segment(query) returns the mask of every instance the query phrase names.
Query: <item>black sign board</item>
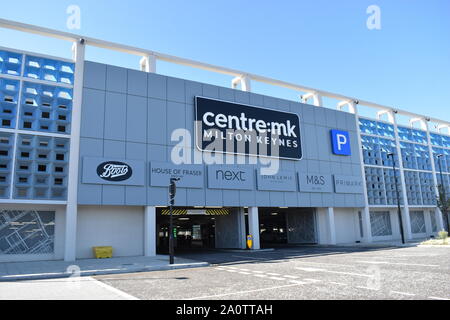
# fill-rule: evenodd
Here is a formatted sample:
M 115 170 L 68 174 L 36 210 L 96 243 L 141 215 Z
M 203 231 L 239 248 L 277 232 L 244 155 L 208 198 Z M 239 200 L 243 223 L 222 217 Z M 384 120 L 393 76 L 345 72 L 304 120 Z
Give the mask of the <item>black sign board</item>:
M 224 101 L 201 97 L 196 97 L 196 116 L 196 142 L 197 148 L 203 151 L 259 156 L 298 160 L 302 159 L 302 149 L 300 133 L 300 122 L 297 114 Z

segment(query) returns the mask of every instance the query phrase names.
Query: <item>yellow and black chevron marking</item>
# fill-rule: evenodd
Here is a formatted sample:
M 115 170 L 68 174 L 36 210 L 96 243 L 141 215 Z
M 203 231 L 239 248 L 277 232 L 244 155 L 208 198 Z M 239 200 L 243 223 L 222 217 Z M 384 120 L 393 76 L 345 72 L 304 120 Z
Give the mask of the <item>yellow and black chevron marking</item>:
M 225 208 L 221 208 L 219 209 L 206 209 L 206 215 L 213 216 L 229 215 L 229 210 Z M 172 214 L 177 216 L 182 215 L 187 215 L 188 210 L 186 209 L 173 209 Z M 168 209 L 162 209 L 161 211 L 161 215 L 170 215 L 170 210 Z
M 185 215 L 187 214 L 187 210 L 185 209 L 173 209 L 172 212 L 173 215 Z M 170 210 L 168 209 L 162 209 L 161 214 L 164 215 L 170 215 Z
M 223 215 L 227 215 L 229 214 L 229 210 L 224 208 L 220 208 L 222 209 L 206 209 L 206 215 L 218 215 L 216 216 Z

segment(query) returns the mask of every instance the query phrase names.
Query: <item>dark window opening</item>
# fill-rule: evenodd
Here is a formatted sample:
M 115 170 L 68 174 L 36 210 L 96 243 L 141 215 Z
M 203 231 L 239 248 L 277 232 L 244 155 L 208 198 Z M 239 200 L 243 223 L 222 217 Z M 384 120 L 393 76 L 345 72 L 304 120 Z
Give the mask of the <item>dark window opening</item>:
M 19 180 L 20 183 L 27 183 L 28 182 L 28 178 L 24 177 L 20 177 Z
M 4 119 L 3 121 L 2 119 L 2 125 L 5 126 L 10 126 L 11 125 L 11 121 L 9 120 Z
M 5 144 L 9 144 L 9 139 L 3 138 L 4 139 L 0 139 L 0 143 Z
M 59 115 L 58 118 L 60 120 L 65 120 L 68 118 L 64 115 Z
M 64 168 L 62 167 L 55 167 L 55 172 L 61 173 L 64 172 Z
M 63 161 L 65 157 L 64 158 L 64 154 L 57 154 L 56 156 L 56 160 L 58 160 Z
M 48 112 L 42 112 L 42 113 L 41 117 L 47 119 L 51 118 L 50 117 L 50 113 Z
M 12 110 L 10 109 L 5 109 L 4 108 L 3 113 L 8 114 L 12 114 Z
M 32 123 L 30 122 L 24 122 L 24 123 L 23 127 L 29 129 L 33 128 L 32 127 Z
M 4 98 L 5 103 L 6 102 L 13 102 L 13 97 L 7 96 Z
M 42 105 L 46 107 L 50 107 L 52 105 L 49 103 L 42 103 Z
M 47 159 L 47 155 L 45 154 L 40 154 L 39 153 L 38 158 L 43 159 Z
M 38 171 L 41 172 L 46 172 L 47 168 L 47 166 L 45 165 L 38 165 Z
M 6 177 L 4 176 L 0 176 L 0 182 L 6 182 Z
M 29 158 L 30 155 L 29 152 L 22 152 L 21 155 L 22 158 Z
M 66 127 L 64 126 L 58 126 L 58 132 L 66 132 Z
M 63 179 L 61 178 L 55 178 L 54 183 L 56 185 L 62 185 L 63 183 Z
M 39 127 L 43 130 L 49 130 L 49 126 L 40 125 L 42 126 Z
M 29 105 L 34 105 L 34 100 L 28 99 L 27 98 L 25 103 Z
M 0 168 L 3 169 L 7 169 L 7 164 L 0 164 Z
M 0 150 L 0 155 L 3 156 L 8 156 L 8 151 L 6 150 Z
M 24 112 L 24 115 L 27 116 L 33 116 L 33 113 L 31 112 Z

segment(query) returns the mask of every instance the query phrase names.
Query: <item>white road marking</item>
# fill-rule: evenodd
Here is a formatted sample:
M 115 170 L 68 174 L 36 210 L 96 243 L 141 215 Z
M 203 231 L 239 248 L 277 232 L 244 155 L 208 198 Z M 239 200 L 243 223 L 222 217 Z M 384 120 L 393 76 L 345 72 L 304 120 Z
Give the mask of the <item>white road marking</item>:
M 99 286 L 104 288 L 109 291 L 118 295 L 127 300 L 141 300 L 131 295 L 113 287 L 100 281 L 95 279 L 91 277 L 85 277 L 85 279 L 89 279 L 89 281 L 93 281 Z
M 240 274 L 246 275 L 250 275 L 252 273 L 246 272 L 237 272 Z
M 245 272 L 247 272 L 251 270 L 245 269 L 238 269 Z
M 371 275 L 354 273 L 350 272 L 333 271 L 324 269 L 310 268 L 300 268 L 296 267 L 295 269 L 302 270 L 300 271 L 315 272 L 324 272 L 336 274 L 349 275 L 364 277 L 372 277 Z
M 427 298 L 430 298 L 428 299 L 439 300 L 450 300 L 450 298 L 444 298 L 431 296 Z
M 379 291 L 379 289 L 368 287 L 360 286 L 356 286 L 356 288 L 364 289 L 374 291 Z
M 269 277 L 267 275 L 263 274 L 256 274 L 253 276 L 263 278 Z
M 301 285 L 308 284 L 312 282 L 306 282 L 295 280 L 291 280 L 288 282 L 293 283 Z
M 282 281 L 287 280 L 285 278 L 275 277 L 269 277 L 269 279 Z
M 415 294 L 403 292 L 395 291 L 390 291 L 391 294 L 396 294 L 408 296 L 415 296 Z
M 418 264 L 406 263 L 400 263 L 381 261 L 356 261 L 357 263 L 374 264 L 384 264 L 395 265 L 414 266 L 433 267 L 441 267 L 438 265 Z
M 298 267 L 294 268 L 302 271 L 311 272 L 327 271 L 325 269 L 313 268 Z
M 325 263 L 313 262 L 297 261 L 293 261 L 293 263 L 298 263 L 314 265 L 320 265 L 325 266 L 323 265 L 329 266 L 346 267 L 353 267 L 350 265 L 339 264 Z
M 276 273 L 267 273 L 267 275 L 276 276 L 280 276 L 280 274 Z
M 292 279 L 298 279 L 299 277 L 298 276 L 284 275 L 284 277 Z
M 252 271 L 252 272 L 260 274 L 265 273 L 262 271 Z
M 311 282 L 321 282 L 322 280 L 308 278 L 304 278 L 303 280 Z
M 337 282 L 330 282 L 328 283 L 333 284 L 341 286 L 348 286 L 348 284 Z
M 218 297 L 228 296 L 230 295 L 243 294 L 257 292 L 271 290 L 279 289 L 284 288 L 292 287 L 300 285 L 301 284 L 287 284 L 289 285 L 278 286 L 265 288 L 252 290 L 235 292 L 228 293 L 215 295 L 206 296 L 183 299 L 186 300 L 206 299 L 208 299 Z
M 224 270 L 228 272 L 234 273 L 239 272 L 235 270 Z

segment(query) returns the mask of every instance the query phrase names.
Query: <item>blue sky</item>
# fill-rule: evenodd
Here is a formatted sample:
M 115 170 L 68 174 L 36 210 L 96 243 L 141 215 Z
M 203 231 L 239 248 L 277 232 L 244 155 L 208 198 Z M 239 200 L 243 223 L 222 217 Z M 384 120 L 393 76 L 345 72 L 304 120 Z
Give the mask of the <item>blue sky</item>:
M 261 0 L 190 0 L 132 0 L 128 1 L 108 0 L 38 0 L 16 0 L 2 3 L 1 18 L 9 19 L 144 48 L 258 74 L 367 100 L 450 121 L 448 113 L 450 97 L 450 0 L 293 0 L 289 1 Z M 70 45 L 63 41 L 50 40 L 0 29 L 0 46 L 15 48 L 66 57 L 70 56 Z M 158 72 L 180 77 L 229 86 L 231 78 L 160 62 Z M 88 49 L 88 59 L 134 68 L 138 67 L 138 58 L 97 49 Z M 68 30 L 66 24 L 68 16 L 66 10 L 69 5 L 78 5 L 81 9 L 81 30 Z M 381 8 L 381 30 L 369 30 L 365 24 L 369 16 L 366 11 L 371 4 Z M 296 100 L 296 92 L 254 84 L 254 91 Z

